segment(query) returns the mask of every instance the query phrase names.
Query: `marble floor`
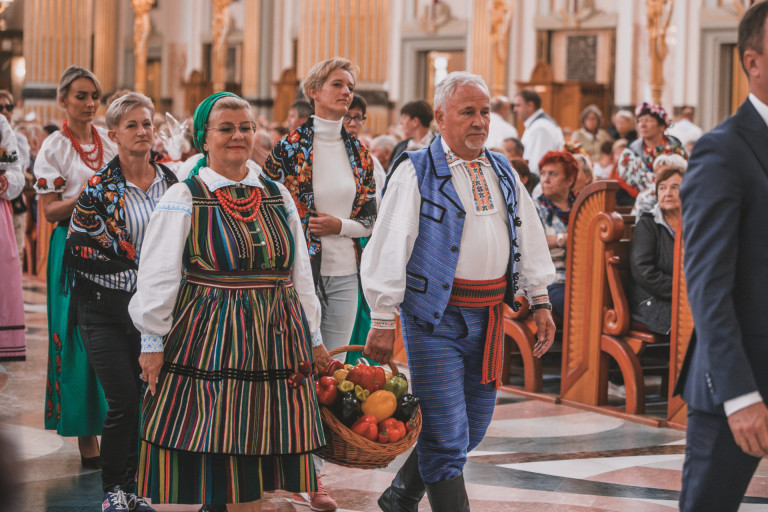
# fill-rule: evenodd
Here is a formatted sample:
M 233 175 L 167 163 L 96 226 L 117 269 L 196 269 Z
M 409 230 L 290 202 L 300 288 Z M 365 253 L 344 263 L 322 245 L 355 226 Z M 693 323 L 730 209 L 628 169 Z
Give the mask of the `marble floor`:
M 559 512 L 574 511 L 669 512 L 677 509 L 684 444 L 684 432 L 653 427 L 558 404 L 501 393 L 499 397 L 494 419 L 482 444 L 470 454 L 465 475 L 472 510 L 500 512 Z M 43 404 L 47 346 L 44 285 L 31 278 L 24 279 L 27 320 L 27 361 L 7 362 L 0 365 L 0 433 L 12 442 L 17 460 L 17 494 L 14 504 L 0 495 L 0 512 L 68 512 L 101 510 L 100 473 L 81 468 L 76 441 L 43 429 Z M 339 511 L 379 511 L 375 502 L 407 455 L 403 453 L 387 468 L 379 470 L 357 470 L 326 464 L 323 479 L 325 486 L 339 503 Z M 741 508 L 742 512 L 768 511 L 768 464 L 763 463 L 754 478 Z M 291 505 L 285 492 L 276 492 L 267 496 L 263 504 L 264 511 L 309 511 L 307 507 Z M 195 512 L 196 506 L 157 505 L 159 511 Z M 426 499 L 420 504 L 420 511 L 431 510 Z

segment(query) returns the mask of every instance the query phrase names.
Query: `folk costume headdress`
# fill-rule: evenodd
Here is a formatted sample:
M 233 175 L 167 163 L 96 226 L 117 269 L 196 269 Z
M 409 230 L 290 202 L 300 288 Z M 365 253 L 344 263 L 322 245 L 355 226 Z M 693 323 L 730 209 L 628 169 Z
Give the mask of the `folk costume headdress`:
M 205 155 L 199 160 L 189 173 L 188 177 L 192 177 L 198 174 L 200 169 L 207 166 L 207 151 L 204 149 L 206 125 L 212 109 L 217 100 L 226 96 L 230 96 L 241 99 L 238 95 L 228 92 L 218 92 L 211 95 L 202 101 L 195 110 L 193 118 L 193 143 L 196 149 Z

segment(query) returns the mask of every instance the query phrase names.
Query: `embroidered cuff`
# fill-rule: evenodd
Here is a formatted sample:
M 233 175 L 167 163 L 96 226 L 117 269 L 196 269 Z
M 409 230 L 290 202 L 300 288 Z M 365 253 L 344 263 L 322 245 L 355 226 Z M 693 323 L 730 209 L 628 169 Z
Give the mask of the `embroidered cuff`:
M 141 339 L 141 353 L 155 353 L 164 351 L 163 342 L 163 336 L 142 334 Z
M 549 303 L 549 298 L 547 293 L 543 294 L 533 295 L 530 302 L 531 306 L 535 306 L 537 305 Z
M 396 325 L 396 317 L 394 313 L 371 312 L 371 328 L 384 329 L 395 329 Z
M 311 341 L 312 347 L 315 348 L 320 346 L 324 343 L 323 342 L 321 331 L 322 330 L 318 329 L 312 334 Z

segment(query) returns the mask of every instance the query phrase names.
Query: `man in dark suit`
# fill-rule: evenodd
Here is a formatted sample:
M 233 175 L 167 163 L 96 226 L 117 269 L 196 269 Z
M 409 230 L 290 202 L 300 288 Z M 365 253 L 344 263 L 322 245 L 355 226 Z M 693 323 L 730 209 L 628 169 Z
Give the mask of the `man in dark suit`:
M 746 12 L 739 26 L 738 46 L 742 65 L 749 79 L 750 95 L 737 112 L 696 143 L 681 190 L 687 290 L 696 328 L 676 387 L 689 406 L 686 451 L 680 507 L 681 511 L 736 511 L 761 458 L 768 454 L 768 409 L 764 400 L 768 395 L 768 233 L 768 63 L 768 1 L 755 4 Z

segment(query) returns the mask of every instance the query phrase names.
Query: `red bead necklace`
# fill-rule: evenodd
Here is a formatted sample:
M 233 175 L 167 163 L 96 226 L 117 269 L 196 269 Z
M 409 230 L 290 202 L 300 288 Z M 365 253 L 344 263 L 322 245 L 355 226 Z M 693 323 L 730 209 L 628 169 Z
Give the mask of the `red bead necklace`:
M 72 144 L 74 148 L 86 166 L 95 171 L 100 170 L 103 166 L 103 144 L 98 132 L 93 124 L 91 124 L 92 135 L 94 142 L 94 148 L 88 152 L 84 150 L 75 138 L 70 129 L 66 120 L 64 120 L 62 126 L 62 130 Z
M 249 222 L 255 219 L 258 213 L 262 198 L 261 191 L 256 187 L 252 187 L 249 196 L 241 199 L 234 198 L 230 193 L 225 193 L 223 188 L 216 189 L 214 193 L 225 211 L 231 216 L 236 219 L 245 222 Z M 252 209 L 253 211 L 250 216 L 245 217 L 237 212 L 244 212 Z

